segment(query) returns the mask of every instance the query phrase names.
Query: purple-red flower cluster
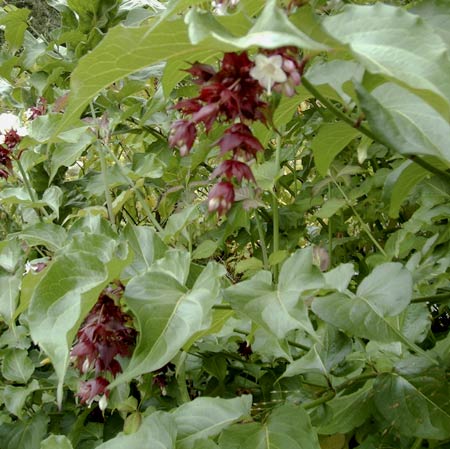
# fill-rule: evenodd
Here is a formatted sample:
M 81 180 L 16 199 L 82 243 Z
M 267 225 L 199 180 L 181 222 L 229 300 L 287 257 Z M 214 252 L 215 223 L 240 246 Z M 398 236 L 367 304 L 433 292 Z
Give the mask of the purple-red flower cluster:
M 235 184 L 241 184 L 243 179 L 255 183 L 255 178 L 246 162 L 255 158 L 257 153 L 264 149 L 245 123 L 256 121 L 266 122 L 268 104 L 261 99 L 264 89 L 257 80 L 252 77 L 250 73 L 254 65 L 246 52 L 224 54 L 218 71 L 212 66 L 196 62 L 186 71 L 194 77 L 194 82 L 201 87 L 198 97 L 182 100 L 173 107 L 180 111 L 186 118 L 175 121 L 172 126 L 169 141 L 170 147 L 178 147 L 182 156 L 187 155 L 192 148 L 198 133 L 199 124 L 208 133 L 216 121 L 229 122 L 231 125 L 216 143 L 220 148 L 220 154 L 227 158 L 213 171 L 211 178 L 221 178 L 210 192 L 208 198 L 208 210 L 212 212 L 217 211 L 219 215 L 227 214 L 235 200 Z
M 105 288 L 100 295 L 97 302 L 84 321 L 77 334 L 77 341 L 71 352 L 71 356 L 75 358 L 75 363 L 80 372 L 84 374 L 94 371 L 96 378 L 81 383 L 78 394 L 81 402 L 90 405 L 98 395 L 109 393 L 106 388 L 109 383 L 105 376 L 114 377 L 123 370 L 116 356 L 127 357 L 131 356 L 136 340 L 136 332 L 132 325 L 132 318 L 121 309 L 117 304 L 123 294 L 124 286 L 118 282 L 116 285 Z

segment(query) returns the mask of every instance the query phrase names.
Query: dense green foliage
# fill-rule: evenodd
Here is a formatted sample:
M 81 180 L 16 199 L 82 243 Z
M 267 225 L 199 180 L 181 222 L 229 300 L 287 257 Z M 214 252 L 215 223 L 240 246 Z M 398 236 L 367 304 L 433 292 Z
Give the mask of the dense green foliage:
M 0 121 L 0 449 L 111 449 L 120 448 L 209 449 L 301 449 L 450 448 L 450 338 L 448 332 L 450 289 L 450 151 L 447 139 L 450 134 L 450 12 L 446 0 L 374 2 L 243 0 L 220 16 L 210 2 L 195 0 L 48 0 L 37 29 L 31 25 L 39 13 L 16 1 L 0 7 L 4 39 L 0 53 L 0 113 L 16 115 L 20 124 L 11 135 Z M 244 114 L 235 104 L 210 123 L 199 119 L 191 149 L 182 158 L 173 141 L 174 132 L 187 115 L 177 102 L 195 100 L 226 53 L 248 54 L 252 69 L 258 55 L 284 55 L 293 55 L 288 72 L 274 74 L 278 82 L 246 80 L 266 107 L 264 116 Z M 251 170 L 220 178 L 234 196 L 217 192 L 216 170 L 224 160 L 223 139 L 232 123 L 246 124 L 264 148 L 245 160 Z M 302 79 L 292 96 L 282 95 L 279 88 L 298 72 Z M 186 71 L 196 62 L 210 65 L 197 80 Z M 248 134 L 236 151 L 251 153 Z

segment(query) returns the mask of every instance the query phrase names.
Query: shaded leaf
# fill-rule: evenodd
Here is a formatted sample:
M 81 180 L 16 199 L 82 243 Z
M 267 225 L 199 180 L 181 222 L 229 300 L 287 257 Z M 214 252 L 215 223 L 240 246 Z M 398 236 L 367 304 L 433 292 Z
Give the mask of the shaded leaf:
M 175 410 L 173 414 L 178 429 L 177 444 L 177 448 L 182 449 L 191 449 L 196 448 L 197 441 L 218 435 L 221 431 L 237 421 L 248 416 L 250 413 L 252 402 L 252 397 L 247 395 L 231 399 L 213 398 L 198 398 L 182 405 Z
M 316 432 L 312 428 L 308 414 L 299 406 L 291 404 L 285 404 L 275 409 L 264 424 L 256 423 L 234 425 L 223 433 L 219 439 L 219 445 L 221 449 L 321 449 Z
M 34 371 L 34 366 L 31 360 L 28 356 L 28 352 L 25 350 L 13 349 L 9 349 L 4 356 L 2 366 L 2 373 L 5 379 L 14 382 L 25 384 L 30 378 Z

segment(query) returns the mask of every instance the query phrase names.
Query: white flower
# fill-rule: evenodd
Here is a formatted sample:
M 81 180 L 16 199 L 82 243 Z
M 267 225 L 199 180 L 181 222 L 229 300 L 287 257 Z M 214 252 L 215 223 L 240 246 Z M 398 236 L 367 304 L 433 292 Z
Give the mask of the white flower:
M 268 57 L 262 54 L 258 54 L 255 58 L 255 66 L 250 70 L 250 74 L 254 79 L 259 81 L 260 85 L 266 89 L 270 95 L 272 87 L 276 83 L 283 83 L 287 81 L 287 75 L 282 69 L 283 59 L 281 55 L 273 55 Z
M 4 143 L 4 135 L 12 130 L 16 131 L 19 136 L 24 136 L 28 134 L 27 130 L 22 124 L 18 116 L 11 113 L 2 113 L 0 116 L 0 144 Z

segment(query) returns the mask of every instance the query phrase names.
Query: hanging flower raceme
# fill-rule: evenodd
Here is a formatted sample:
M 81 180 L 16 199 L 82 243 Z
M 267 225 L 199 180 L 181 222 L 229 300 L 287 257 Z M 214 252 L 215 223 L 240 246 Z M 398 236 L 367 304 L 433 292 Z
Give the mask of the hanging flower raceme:
M 99 394 L 107 393 L 106 387 L 109 383 L 105 377 L 114 377 L 123 370 L 116 356 L 129 357 L 132 353 L 136 339 L 136 332 L 132 326 L 132 318 L 127 314 L 116 304 L 119 300 L 123 293 L 124 288 L 119 282 L 117 285 L 108 287 L 101 293 L 97 302 L 86 318 L 77 334 L 77 341 L 72 349 L 71 354 L 79 371 L 84 374 L 94 371 L 96 378 L 81 383 L 78 395 L 82 403 L 92 404 Z
M 11 113 L 1 113 L 0 118 L 0 177 L 7 179 L 12 169 L 12 153 L 24 136 L 28 134 L 26 127 L 23 126 L 18 116 Z

